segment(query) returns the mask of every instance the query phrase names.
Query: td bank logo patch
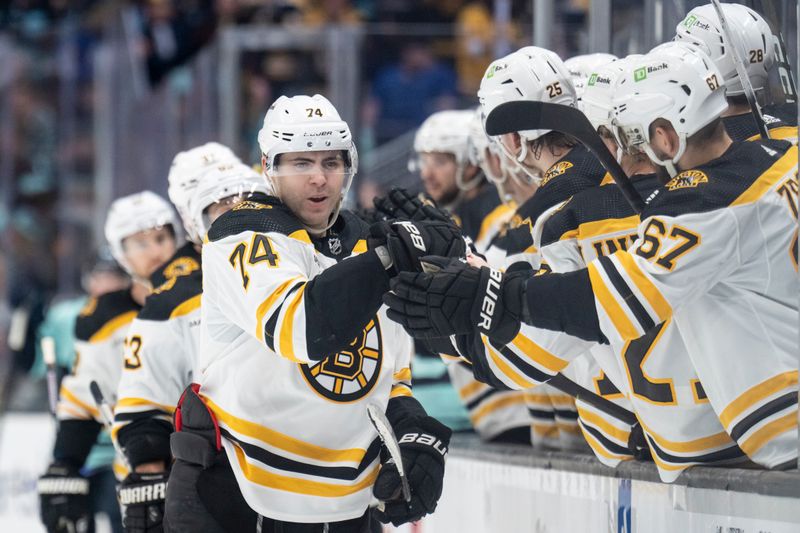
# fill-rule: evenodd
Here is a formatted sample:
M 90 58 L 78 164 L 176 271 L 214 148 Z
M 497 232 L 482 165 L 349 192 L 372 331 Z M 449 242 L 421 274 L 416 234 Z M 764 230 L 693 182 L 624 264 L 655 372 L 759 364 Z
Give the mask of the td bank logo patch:
M 592 73 L 588 81 L 588 85 L 590 86 L 594 86 L 596 84 L 598 76 L 596 73 Z
M 647 71 L 646 67 L 642 67 L 637 69 L 634 71 L 634 81 L 637 82 L 644 80 L 647 76 Z

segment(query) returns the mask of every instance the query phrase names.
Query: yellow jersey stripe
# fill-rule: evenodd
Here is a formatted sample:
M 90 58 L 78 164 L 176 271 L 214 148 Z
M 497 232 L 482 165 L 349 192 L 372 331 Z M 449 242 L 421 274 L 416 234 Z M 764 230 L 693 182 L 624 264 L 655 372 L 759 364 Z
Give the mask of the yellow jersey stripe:
M 395 385 L 392 389 L 390 393 L 390 398 L 393 398 L 401 396 L 408 397 L 412 397 L 412 391 L 408 386 L 401 384 L 398 385 Z
M 495 351 L 489 344 L 485 336 L 481 335 L 482 341 L 488 352 L 492 360 L 495 364 L 506 376 L 523 389 L 533 388 L 536 384 L 524 378 L 512 369 L 511 366 L 501 359 Z
M 771 139 L 786 140 L 796 141 L 798 136 L 798 131 L 796 127 L 788 126 L 780 126 L 769 130 L 769 135 Z M 748 141 L 756 141 L 761 139 L 760 133 L 745 139 Z
M 634 339 L 640 337 L 641 335 L 610 292 L 597 269 L 596 263 L 592 262 L 588 266 L 588 271 L 593 291 L 597 299 L 610 319 L 615 328 L 623 339 Z
M 115 411 L 131 407 L 146 407 L 150 408 L 155 407 L 166 412 L 174 413 L 176 407 L 173 405 L 162 404 L 148 399 L 133 397 L 127 397 L 119 399 L 115 406 Z
M 479 392 L 481 392 L 489 388 L 489 386 L 477 381 L 473 381 L 462 387 L 459 391 L 459 395 L 463 400 Z
M 735 206 L 751 203 L 756 201 L 770 191 L 772 187 L 789 174 L 797 167 L 798 157 L 798 150 L 797 145 L 793 146 L 781 157 L 765 172 L 744 192 L 730 205 Z
M 748 409 L 768 397 L 787 388 L 796 387 L 798 384 L 798 370 L 793 370 L 778 375 L 768 379 L 761 383 L 749 389 L 726 406 L 719 417 L 722 424 L 726 429 L 731 429 L 732 422 Z
M 619 219 L 606 219 L 590 222 L 583 223 L 578 226 L 578 232 L 582 238 L 589 238 L 627 230 L 634 230 L 638 227 L 640 220 L 639 215 L 633 215 L 628 217 Z
M 279 338 L 280 354 L 289 359 L 296 362 L 300 362 L 295 355 L 293 343 L 294 320 L 296 312 L 303 298 L 306 285 L 304 283 L 295 293 L 285 311 L 283 323 L 280 326 L 280 334 Z
M 267 298 L 259 305 L 256 311 L 256 338 L 260 341 L 264 341 L 264 328 L 262 323 L 266 314 L 289 287 L 294 284 L 295 281 L 301 279 L 301 276 L 296 276 L 289 279 L 283 283 Z
M 584 437 L 589 445 L 597 455 L 610 459 L 623 461 L 632 459 L 631 456 L 620 455 L 609 451 L 591 434 L 581 428 Z
M 107 322 L 96 332 L 89 338 L 88 342 L 92 343 L 101 342 L 111 337 L 117 330 L 130 324 L 139 312 L 132 310 L 118 315 Z
M 631 254 L 624 251 L 614 253 L 612 257 L 617 259 L 627 274 L 629 279 L 633 282 L 646 299 L 650 306 L 657 314 L 659 319 L 654 322 L 662 322 L 669 318 L 672 314 L 672 309 L 670 305 L 659 290 L 645 274 L 641 270 L 636 264 Z
M 500 204 L 485 217 L 482 222 L 479 231 L 475 240 L 479 242 L 483 240 L 491 230 L 495 228 L 499 224 L 503 222 L 502 218 L 510 218 L 513 214 L 514 210 L 505 204 Z
M 733 444 L 731 437 L 724 431 L 716 434 L 688 441 L 673 441 L 657 434 L 640 419 L 641 426 L 658 445 L 661 448 L 669 452 L 690 453 L 706 452 L 714 448 Z
M 365 253 L 368 249 L 367 247 L 367 243 L 365 239 L 359 239 L 355 244 L 352 250 L 352 253 L 355 254 Z
M 261 441 L 271 446 L 291 453 L 300 456 L 327 462 L 353 462 L 359 464 L 367 450 L 357 448 L 336 450 L 305 442 L 280 432 L 234 416 L 226 411 L 216 404 L 206 395 L 201 396 L 220 422 L 224 423 L 229 429 L 243 436 Z
M 288 235 L 288 237 L 299 241 L 308 244 L 312 244 L 312 243 L 307 231 L 305 229 L 301 229 L 293 232 Z
M 521 351 L 527 357 L 536 363 L 543 366 L 549 370 L 555 373 L 559 372 L 567 366 L 569 362 L 554 355 L 542 348 L 536 343 L 521 333 L 518 333 L 516 337 L 512 340 L 512 345 Z
M 393 381 L 411 381 L 412 377 L 411 370 L 409 367 L 406 367 L 397 372 L 393 373 Z
M 570 396 L 563 394 L 555 395 L 539 394 L 527 393 L 526 391 L 525 397 L 528 402 L 553 405 L 568 406 L 575 406 L 574 399 Z
M 581 421 L 592 425 L 599 429 L 606 435 L 614 438 L 623 443 L 622 445 L 627 446 L 628 440 L 630 436 L 630 432 L 616 427 L 612 425 L 600 416 L 594 413 L 578 407 L 578 411 Z
M 749 456 L 751 457 L 770 441 L 779 435 L 797 428 L 797 412 L 795 410 L 766 424 L 755 432 L 743 442 L 740 444 L 740 448 Z
M 197 309 L 201 307 L 201 300 L 202 294 L 199 294 L 183 302 L 176 307 L 170 314 L 170 319 L 186 315 Z
M 576 435 L 581 435 L 582 431 L 577 423 L 573 424 L 569 424 L 564 422 L 557 422 L 556 424 L 560 432 L 565 432 L 569 434 Z
M 615 182 L 613 178 L 610 173 L 606 172 L 600 183 L 600 186 L 603 186 L 611 184 L 615 184 Z
M 272 489 L 312 496 L 335 498 L 350 495 L 369 488 L 373 485 L 381 465 L 377 465 L 360 481 L 351 485 L 340 485 L 291 477 L 274 473 L 254 465 L 246 461 L 244 453 L 235 443 L 234 448 L 239 465 L 245 477 L 253 483 Z
M 541 436 L 545 438 L 558 439 L 558 428 L 553 424 L 531 424 L 532 429 L 536 434 Z
M 70 391 L 66 387 L 62 385 L 60 392 L 60 397 L 67 401 L 76 405 L 83 409 L 87 412 L 91 414 L 94 418 L 99 418 L 100 416 L 99 410 L 95 407 L 93 407 L 86 403 L 81 400 Z
M 478 424 L 481 420 L 491 413 L 510 406 L 524 404 L 526 399 L 520 394 L 513 394 L 498 398 L 495 398 L 482 404 L 481 407 L 470 414 L 470 418 L 474 424 Z

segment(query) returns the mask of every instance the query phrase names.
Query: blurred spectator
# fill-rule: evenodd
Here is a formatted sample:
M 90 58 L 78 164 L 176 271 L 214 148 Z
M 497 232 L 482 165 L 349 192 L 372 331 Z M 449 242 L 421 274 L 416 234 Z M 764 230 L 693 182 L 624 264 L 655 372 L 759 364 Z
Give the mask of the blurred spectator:
M 302 23 L 308 26 L 314 27 L 328 25 L 357 25 L 361 23 L 362 17 L 360 13 L 352 4 L 351 0 L 307 0 L 305 8 L 302 11 Z
M 373 81 L 371 95 L 364 109 L 364 121 L 366 126 L 373 128 L 377 144 L 381 144 L 418 126 L 431 112 L 455 107 L 457 99 L 457 82 L 454 70 L 435 58 L 429 47 L 419 42 L 408 42 L 401 51 L 399 63 L 389 65 L 378 72 Z

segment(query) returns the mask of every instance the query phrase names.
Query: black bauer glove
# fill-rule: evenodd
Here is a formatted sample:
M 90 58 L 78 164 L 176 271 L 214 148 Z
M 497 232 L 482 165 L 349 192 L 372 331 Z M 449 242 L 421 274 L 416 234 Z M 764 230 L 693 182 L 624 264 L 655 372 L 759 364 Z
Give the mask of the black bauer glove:
M 454 223 L 449 214 L 435 205 L 432 200 L 424 199 L 417 195 L 411 195 L 403 188 L 393 188 L 383 197 L 376 197 L 373 201 L 376 211 L 391 219 L 418 221 L 436 221 Z
M 76 467 L 64 464 L 52 463 L 44 474 L 39 478 L 37 486 L 40 500 L 40 517 L 48 533 L 80 533 L 89 531 L 93 521 L 93 515 L 90 509 L 89 498 L 89 481 L 81 475 Z
M 121 506 L 124 510 L 123 525 L 126 533 L 163 533 L 162 525 L 168 476 L 166 473 L 131 473 L 121 483 L 118 490 L 118 499 Z
M 431 255 L 450 257 L 466 257 L 466 243 L 459 228 L 452 223 L 437 221 L 422 221 L 418 222 L 402 221 L 394 222 L 381 222 L 370 226 L 370 237 L 368 244 L 370 248 L 383 244 L 388 250 L 392 263 L 392 274 L 407 271 L 417 272 L 421 270 L 420 257 Z
M 421 262 L 426 271 L 422 273 L 402 273 L 390 283 L 391 292 L 384 295 L 384 303 L 389 307 L 388 316 L 403 326 L 409 334 L 416 338 L 447 337 L 451 335 L 466 334 L 477 330 L 503 345 L 509 343 L 518 333 L 523 313 L 525 281 L 531 276 L 527 271 L 504 274 L 497 270 L 484 267 L 476 269 L 458 260 L 435 257 L 422 257 Z
M 374 510 L 375 514 L 382 523 L 391 523 L 395 526 L 419 520 L 427 514 L 434 512 L 442 492 L 445 462 L 452 430 L 432 417 L 404 419 L 394 427 L 402 455 L 402 459 L 411 492 L 411 501 L 407 503 L 402 497 L 401 482 L 396 465 L 390 459 L 385 449 L 382 453 L 382 467 L 373 487 L 373 495 L 386 503 L 383 511 Z

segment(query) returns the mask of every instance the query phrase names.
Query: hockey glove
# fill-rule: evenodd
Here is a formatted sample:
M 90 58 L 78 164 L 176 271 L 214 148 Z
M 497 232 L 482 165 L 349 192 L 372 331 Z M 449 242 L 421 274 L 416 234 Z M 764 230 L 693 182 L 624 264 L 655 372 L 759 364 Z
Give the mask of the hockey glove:
M 409 194 L 405 189 L 399 188 L 392 188 L 385 197 L 375 197 L 374 202 L 375 210 L 390 219 L 394 219 L 416 221 L 438 221 L 442 222 L 453 223 L 453 221 L 449 214 L 435 205 L 432 201 L 422 199 L 418 196 Z
M 45 474 L 38 479 L 38 490 L 40 501 L 40 517 L 48 533 L 58 533 L 89 532 L 94 516 L 90 510 L 89 497 L 89 481 L 81 475 L 76 467 L 58 463 L 53 463 L 48 468 Z
M 462 262 L 439 257 L 426 257 L 421 260 L 427 273 L 402 273 L 390 283 L 393 291 L 384 295 L 384 302 L 389 307 L 388 316 L 403 326 L 409 334 L 418 338 L 445 337 L 455 334 L 466 334 L 477 330 L 501 344 L 506 344 L 514 338 L 519 330 L 523 311 L 525 282 L 530 276 L 528 272 L 505 274 L 486 267 L 475 269 Z
M 392 274 L 407 271 L 421 271 L 419 259 L 423 256 L 434 255 L 449 257 L 466 257 L 466 243 L 459 229 L 452 223 L 433 221 L 412 222 L 408 221 L 392 222 L 383 222 L 370 226 L 370 237 L 369 244 L 372 248 L 383 240 L 393 263 Z
M 168 473 L 163 473 L 131 473 L 121 483 L 118 490 L 118 500 L 124 511 L 123 525 L 126 533 L 163 533 L 162 523 L 164 510 Z
M 386 503 L 383 511 L 375 511 L 377 518 L 383 523 L 392 523 L 395 527 L 408 522 L 413 522 L 434 511 L 442 492 L 445 460 L 452 431 L 433 417 L 421 417 L 401 420 L 394 428 L 400 448 L 403 462 L 411 493 L 411 501 L 407 502 L 402 498 L 401 483 L 397 468 L 385 449 L 382 454 L 382 466 L 373 488 L 373 495 Z

